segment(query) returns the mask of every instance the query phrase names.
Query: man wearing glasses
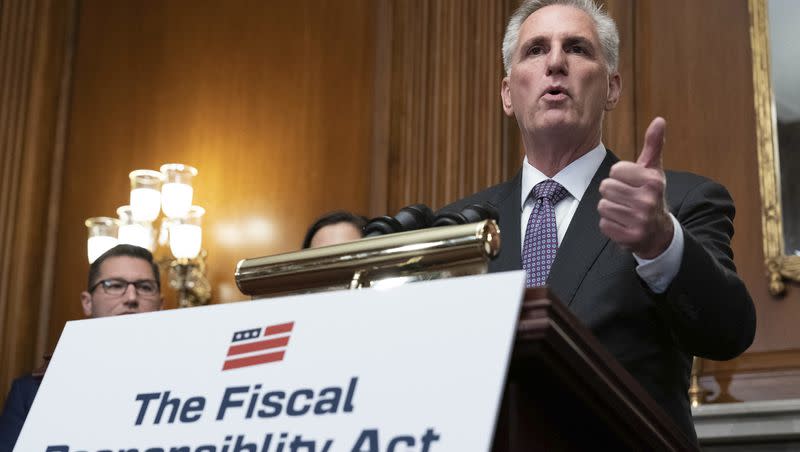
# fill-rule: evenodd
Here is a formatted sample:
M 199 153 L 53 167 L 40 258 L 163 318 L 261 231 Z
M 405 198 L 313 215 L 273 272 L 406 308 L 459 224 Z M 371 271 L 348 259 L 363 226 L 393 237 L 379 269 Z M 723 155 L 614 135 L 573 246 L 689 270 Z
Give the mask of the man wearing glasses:
M 163 301 L 160 291 L 159 271 L 151 253 L 143 248 L 127 244 L 116 246 L 99 257 L 89 267 L 87 290 L 81 293 L 80 297 L 85 316 L 95 318 L 155 311 L 161 309 Z M 3 413 L 0 417 L 0 452 L 12 451 L 45 372 L 41 370 L 32 374 L 21 377 L 15 380 L 8 395 Z
M 150 252 L 143 248 L 130 245 L 118 245 L 102 255 L 90 266 L 88 280 L 88 290 L 81 293 L 81 302 L 85 315 L 92 318 L 156 311 L 161 309 L 163 298 L 160 293 L 159 271 Z

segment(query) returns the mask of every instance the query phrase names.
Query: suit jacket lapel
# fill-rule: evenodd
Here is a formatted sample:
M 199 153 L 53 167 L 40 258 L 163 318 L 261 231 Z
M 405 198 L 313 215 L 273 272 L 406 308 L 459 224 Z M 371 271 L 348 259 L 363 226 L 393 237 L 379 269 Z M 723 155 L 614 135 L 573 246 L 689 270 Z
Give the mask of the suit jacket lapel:
M 558 250 L 548 278 L 547 283 L 562 302 L 568 305 L 572 302 L 577 289 L 609 240 L 599 231 L 599 214 L 596 209 L 600 199 L 599 188 L 600 182 L 609 175 L 610 168 L 618 159 L 609 150 L 606 157 L 596 172 L 581 200 Z
M 500 192 L 491 202 L 497 209 L 500 215 L 501 243 L 501 250 L 498 256 L 489 263 L 489 272 L 497 272 L 521 269 L 520 233 L 521 203 L 521 170 L 515 178 L 507 183 L 507 189 Z

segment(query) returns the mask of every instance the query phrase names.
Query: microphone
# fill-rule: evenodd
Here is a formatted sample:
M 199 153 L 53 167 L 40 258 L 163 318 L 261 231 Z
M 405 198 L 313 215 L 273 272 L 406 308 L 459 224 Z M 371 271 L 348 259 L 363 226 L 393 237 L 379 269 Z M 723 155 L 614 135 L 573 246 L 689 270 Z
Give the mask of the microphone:
M 465 224 L 491 219 L 499 223 L 499 214 L 496 208 L 491 203 L 486 202 L 479 204 L 471 204 L 464 208 L 460 213 L 452 212 L 445 212 L 437 216 L 433 222 L 432 227 L 447 226 Z
M 371 237 L 400 232 L 409 231 L 430 227 L 434 219 L 434 215 L 431 209 L 427 206 L 423 204 L 415 204 L 402 208 L 394 217 L 386 216 L 382 216 L 371 219 L 363 228 L 364 237 Z

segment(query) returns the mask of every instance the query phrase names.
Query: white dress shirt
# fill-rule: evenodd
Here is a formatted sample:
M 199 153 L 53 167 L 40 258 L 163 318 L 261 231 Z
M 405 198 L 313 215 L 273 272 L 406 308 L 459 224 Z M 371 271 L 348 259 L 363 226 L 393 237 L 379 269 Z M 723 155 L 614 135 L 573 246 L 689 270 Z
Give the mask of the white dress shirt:
M 566 197 L 554 206 L 557 228 L 558 241 L 560 245 L 578 206 L 588 186 L 607 154 L 606 149 L 602 143 L 573 162 L 556 174 L 552 179 L 564 187 L 569 193 Z M 644 259 L 633 254 L 638 264 L 635 270 L 654 292 L 663 293 L 678 273 L 683 252 L 683 231 L 677 219 L 670 213 L 674 228 L 673 239 L 668 248 L 660 255 L 652 259 Z M 521 246 L 524 246 L 524 239 L 527 226 L 535 201 L 529 195 L 535 185 L 549 178 L 531 165 L 525 157 L 523 164 L 521 187 Z

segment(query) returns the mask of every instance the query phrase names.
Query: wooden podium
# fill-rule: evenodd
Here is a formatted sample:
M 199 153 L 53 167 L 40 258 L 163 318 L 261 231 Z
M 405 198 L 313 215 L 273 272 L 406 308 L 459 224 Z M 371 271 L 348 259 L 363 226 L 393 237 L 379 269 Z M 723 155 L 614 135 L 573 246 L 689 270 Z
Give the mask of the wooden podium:
M 494 436 L 493 452 L 544 451 L 628 450 L 645 451 L 687 451 L 698 450 L 638 383 L 597 340 L 577 318 L 544 287 L 526 290 L 503 399 Z
M 582 323 L 545 288 L 526 290 L 501 408 L 495 428 L 493 452 L 584 450 L 690 451 L 697 449 L 640 385 L 597 340 Z M 243 294 L 254 296 L 272 296 L 326 289 L 376 287 L 387 281 L 392 284 L 487 272 L 488 260 L 498 254 L 500 246 L 499 228 L 493 220 L 469 224 L 441 227 L 392 234 L 331 246 L 240 261 L 235 274 L 237 285 Z

